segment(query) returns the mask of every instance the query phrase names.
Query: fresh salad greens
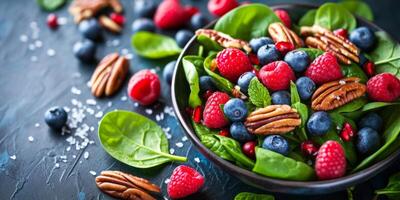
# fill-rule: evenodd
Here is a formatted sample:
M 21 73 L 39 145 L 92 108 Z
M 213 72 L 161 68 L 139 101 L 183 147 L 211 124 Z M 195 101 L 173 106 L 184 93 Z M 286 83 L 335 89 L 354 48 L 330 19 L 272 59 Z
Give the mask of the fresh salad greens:
M 247 192 L 241 192 L 235 196 L 234 200 L 275 200 L 274 196 L 270 195 L 263 194 L 259 194 Z
M 174 39 L 167 36 L 149 32 L 141 31 L 136 33 L 132 36 L 131 41 L 132 46 L 137 54 L 146 58 L 154 59 L 158 59 L 172 56 L 177 55 L 183 50 L 178 46 Z
M 257 78 L 253 78 L 250 82 L 248 90 L 249 98 L 250 102 L 254 105 L 259 108 L 265 107 L 269 105 L 271 105 L 271 99 L 270 95 L 268 91 Z
M 400 172 L 396 173 L 391 176 L 390 176 L 388 185 L 385 188 L 377 190 L 375 192 L 376 195 L 379 196 L 383 195 L 387 197 L 391 200 L 395 200 L 400 199 Z
M 369 6 L 369 5 L 362 1 L 354 0 L 347 0 L 337 3 L 355 15 L 357 15 L 366 19 L 370 21 L 373 21 L 374 17 L 371 9 Z
M 190 56 L 185 56 L 182 60 L 183 68 L 185 72 L 186 77 L 190 86 L 189 105 L 190 107 L 195 108 L 200 105 L 203 103 L 202 102 L 199 96 L 200 89 L 199 82 L 199 75 L 198 71 L 202 72 L 201 71 L 197 69 L 195 64 L 192 64 L 196 61 L 200 61 L 198 62 L 202 63 L 204 59 L 202 57 Z
M 318 9 L 315 16 L 315 20 L 314 23 L 323 27 L 327 28 L 331 30 L 339 29 L 341 28 L 349 30 L 353 30 L 356 26 L 357 25 L 355 17 L 347 10 L 342 6 L 338 4 L 334 3 L 326 3 L 321 6 Z

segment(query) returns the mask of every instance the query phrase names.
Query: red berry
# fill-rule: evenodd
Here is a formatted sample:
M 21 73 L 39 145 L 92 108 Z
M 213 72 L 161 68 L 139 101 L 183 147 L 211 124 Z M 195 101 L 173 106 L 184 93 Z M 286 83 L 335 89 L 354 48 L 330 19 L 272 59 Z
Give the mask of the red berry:
M 283 55 L 284 55 L 290 51 L 294 50 L 295 48 L 295 47 L 292 43 L 288 42 L 277 42 L 275 45 L 275 46 L 279 52 Z
M 234 48 L 226 48 L 217 54 L 216 59 L 217 66 L 220 73 L 220 74 L 228 79 L 233 82 L 236 83 L 238 78 L 244 73 L 253 69 L 252 65 L 249 58 L 248 57 L 244 52 L 238 49 Z
M 365 64 L 364 62 L 363 69 L 365 73 L 366 73 L 368 77 L 371 77 L 375 75 L 375 64 L 373 62 L 369 61 L 368 60 Z
M 320 180 L 325 180 L 337 178 L 344 176 L 346 169 L 347 164 L 343 147 L 339 143 L 335 141 L 329 140 L 322 145 L 319 150 L 316 160 L 315 165 L 315 169 L 317 176 Z
M 322 55 L 318 56 L 310 65 L 307 69 L 305 73 L 305 75 L 311 79 L 317 84 L 321 84 L 336 80 L 337 80 L 343 77 L 342 71 L 340 66 L 336 58 L 332 53 L 328 52 L 327 52 Z
M 353 128 L 350 124 L 346 122 L 345 124 L 344 122 L 344 125 L 340 134 L 340 136 L 342 139 L 342 140 L 347 142 L 352 140 L 353 137 L 354 139 L 355 133 L 355 132 Z
M 202 114 L 202 108 L 201 106 L 197 106 L 194 110 L 193 113 L 192 118 L 195 123 L 199 123 L 201 122 Z
M 291 19 L 287 11 L 280 9 L 278 9 L 274 11 L 275 13 L 280 19 L 284 24 L 286 27 L 291 28 Z
M 218 134 L 225 137 L 229 137 L 230 135 L 229 130 L 227 129 L 224 129 L 220 130 Z
M 187 107 L 186 106 L 185 111 L 187 114 L 187 115 L 192 116 L 193 114 L 193 109 L 191 107 Z
M 230 99 L 228 94 L 221 92 L 214 92 L 208 99 L 205 105 L 205 107 L 203 113 L 203 124 L 209 128 L 221 128 L 227 125 L 228 121 L 225 117 L 223 111 L 220 106 L 225 103 Z
M 342 29 L 337 29 L 333 31 L 335 32 L 333 32 L 335 35 L 343 37 L 345 39 L 349 38 L 348 37 L 348 33 L 346 29 L 340 28 Z
M 198 10 L 193 8 L 194 7 L 188 6 L 184 7 L 181 5 L 179 0 L 163 0 L 159 6 L 158 7 L 154 16 L 154 22 L 157 27 L 161 29 L 172 29 L 181 27 L 185 25 L 190 19 Z
M 149 105 L 157 101 L 160 95 L 160 83 L 158 75 L 149 70 L 145 69 L 138 72 L 132 76 L 129 82 L 128 87 L 128 94 L 131 99 L 138 102 L 139 104 L 144 105 Z
M 255 141 L 249 141 L 245 143 L 244 143 L 242 147 L 242 150 L 244 154 L 250 158 L 254 159 L 255 157 L 255 148 L 257 144 Z
M 260 63 L 258 58 L 256 54 L 252 53 L 251 52 L 248 56 L 251 63 L 251 64 L 255 65 L 259 65 Z
M 210 13 L 217 16 L 221 16 L 225 14 L 231 10 L 239 6 L 239 3 L 235 0 L 209 0 L 208 4 L 207 6 Z
M 207 101 L 209 97 L 213 94 L 213 91 L 209 90 L 205 91 L 207 92 L 204 92 L 203 96 L 204 100 L 206 100 Z
M 48 15 L 47 18 L 47 24 L 49 28 L 54 29 L 58 27 L 58 18 L 56 14 L 52 13 Z
M 125 21 L 125 17 L 123 15 L 116 13 L 111 13 L 110 18 L 112 20 L 116 23 L 122 26 L 123 24 L 124 26 Z
M 184 165 L 180 165 L 174 169 L 170 178 L 170 181 L 167 186 L 167 191 L 169 196 L 173 199 L 182 198 L 197 192 L 204 184 L 205 181 L 203 176 L 198 172 L 194 169 L 190 167 Z
M 281 90 L 285 90 L 289 88 L 290 82 L 295 80 L 295 75 L 293 71 L 289 65 L 286 62 L 282 61 L 277 61 L 270 63 L 261 68 L 259 72 L 259 76 L 263 84 L 269 89 L 273 91 Z
M 388 73 L 384 73 L 373 76 L 367 83 L 367 93 L 370 99 L 374 101 L 392 102 L 399 98 L 400 96 L 400 81 L 397 77 L 392 74 Z
M 301 143 L 301 150 L 303 154 L 307 156 L 311 156 L 313 157 L 317 155 L 318 150 L 318 146 L 310 140 L 308 140 Z

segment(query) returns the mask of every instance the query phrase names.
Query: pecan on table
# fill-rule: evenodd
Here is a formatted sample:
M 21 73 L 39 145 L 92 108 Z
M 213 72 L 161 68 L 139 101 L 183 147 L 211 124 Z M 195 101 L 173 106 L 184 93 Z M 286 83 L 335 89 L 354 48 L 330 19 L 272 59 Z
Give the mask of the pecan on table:
M 294 32 L 288 28 L 283 24 L 279 22 L 275 22 L 275 23 L 270 24 L 268 28 L 268 31 L 271 37 L 275 43 L 280 42 L 288 42 L 292 44 L 293 44 L 294 47 L 298 48 L 303 46 L 304 44 L 301 38 Z
M 102 9 L 110 7 L 115 12 L 119 13 L 123 11 L 123 8 L 119 0 L 74 0 L 71 5 L 69 9 L 69 11 L 74 17 L 74 21 L 77 23 L 85 19 L 91 18 L 101 11 Z
M 199 29 L 195 32 L 196 36 L 203 35 L 201 36 L 205 36 L 216 42 L 220 45 L 225 48 L 233 48 L 242 49 L 246 52 L 249 53 L 251 52 L 251 48 L 248 42 L 238 39 L 233 38 L 230 36 L 224 33 L 216 31 L 217 30 L 207 29 Z

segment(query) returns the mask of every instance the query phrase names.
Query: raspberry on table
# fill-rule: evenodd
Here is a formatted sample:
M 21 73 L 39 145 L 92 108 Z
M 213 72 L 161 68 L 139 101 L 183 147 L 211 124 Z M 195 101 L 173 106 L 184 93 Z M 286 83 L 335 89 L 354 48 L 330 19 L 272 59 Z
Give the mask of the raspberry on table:
M 167 191 L 169 196 L 173 199 L 182 198 L 192 194 L 196 192 L 203 186 L 205 181 L 203 176 L 198 172 L 194 169 L 190 167 L 183 165 L 181 165 L 174 169 L 170 178 L 170 181 L 167 186 Z
M 221 75 L 226 78 L 235 83 L 236 83 L 239 77 L 244 73 L 252 70 L 253 68 L 249 58 L 248 57 L 244 52 L 238 49 L 232 48 L 227 48 L 218 53 L 216 59 L 218 69 Z
M 345 153 L 343 147 L 337 141 L 329 140 L 322 145 L 319 150 L 316 159 L 315 165 L 315 169 L 317 176 L 320 180 L 325 180 L 337 178 L 344 176 L 346 171 L 347 162 L 345 157 Z
M 392 74 L 388 73 L 384 73 L 373 76 L 367 83 L 367 91 L 368 97 L 374 101 L 392 102 L 399 98 L 400 96 L 400 81 L 397 77 Z

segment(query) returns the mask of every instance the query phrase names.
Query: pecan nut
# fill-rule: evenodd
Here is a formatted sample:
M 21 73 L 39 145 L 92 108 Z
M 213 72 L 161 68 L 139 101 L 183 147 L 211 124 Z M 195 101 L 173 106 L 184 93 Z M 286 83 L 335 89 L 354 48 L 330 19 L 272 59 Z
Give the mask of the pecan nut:
M 95 70 L 92 76 L 90 81 L 91 85 L 91 91 L 93 95 L 97 97 L 106 96 L 110 96 L 114 94 L 120 87 L 125 79 L 127 73 L 129 69 L 129 63 L 127 59 L 123 56 L 121 56 L 117 53 L 112 53 L 103 58 L 98 65 Z
M 332 110 L 350 102 L 355 99 L 360 97 L 364 95 L 366 91 L 366 87 L 363 83 L 359 83 L 360 79 L 356 77 L 348 77 L 350 78 L 345 78 L 338 81 L 334 81 L 321 85 L 315 92 L 312 97 L 312 101 L 311 106 L 313 110 L 321 110 L 325 111 Z
M 115 22 L 110 18 L 105 15 L 101 15 L 99 18 L 99 22 L 101 26 L 102 26 L 108 30 L 115 33 L 120 33 L 122 31 L 122 27 L 118 24 Z
M 137 177 L 130 174 L 125 173 L 118 171 L 102 171 L 100 175 L 96 177 L 96 184 L 98 188 L 109 195 L 120 199 L 129 200 L 156 200 L 150 193 L 160 193 L 161 191 L 158 186 L 153 184 L 147 180 L 142 178 Z
M 242 49 L 248 53 L 252 52 L 251 51 L 251 48 L 248 42 L 238 39 L 233 38 L 230 36 L 224 33 L 220 32 L 210 29 L 198 29 L 195 34 L 198 36 L 200 35 L 205 36 L 216 42 L 220 45 L 225 48 L 233 48 Z
M 264 108 L 258 109 L 252 112 L 247 118 L 245 124 L 246 127 L 250 133 L 263 135 L 274 134 L 283 134 L 291 131 L 301 124 L 301 119 L 296 109 L 292 108 L 287 105 L 271 105 Z
M 304 43 L 300 37 L 295 33 L 280 22 L 269 24 L 268 31 L 271 37 L 275 43 L 280 42 L 288 42 L 294 45 L 294 47 L 298 48 L 303 46 L 305 44 Z
M 119 0 L 74 0 L 69 9 L 69 12 L 74 16 L 74 20 L 77 24 L 78 23 L 83 20 L 86 19 L 90 18 L 96 15 L 101 10 L 105 8 L 111 7 L 114 12 L 118 12 L 119 13 L 123 11 L 123 8 Z

